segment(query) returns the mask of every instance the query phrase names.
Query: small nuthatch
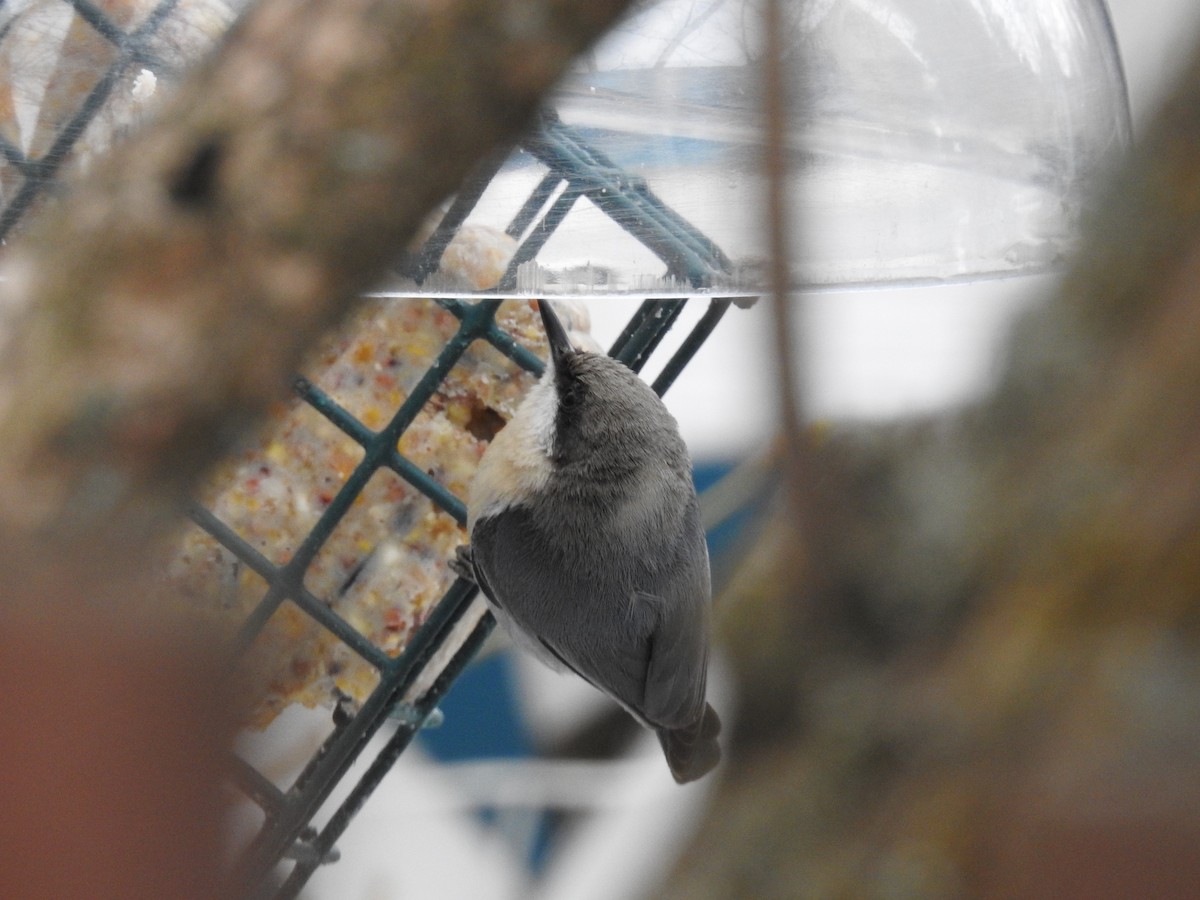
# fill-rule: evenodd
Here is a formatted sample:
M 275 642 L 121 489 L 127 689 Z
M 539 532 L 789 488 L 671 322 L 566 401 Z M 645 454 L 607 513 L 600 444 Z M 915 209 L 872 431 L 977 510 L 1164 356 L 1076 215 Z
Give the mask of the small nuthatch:
M 706 700 L 710 582 L 709 563 L 688 456 L 674 420 L 655 393 L 628 368 L 607 356 L 575 349 L 548 301 L 538 301 L 551 352 L 550 366 L 509 423 L 497 434 L 481 461 L 469 493 L 469 547 L 460 547 L 455 569 L 476 581 L 497 618 L 518 642 L 555 669 L 570 669 L 619 702 L 642 724 L 656 731 L 674 779 L 681 784 L 700 778 L 718 764 L 720 720 Z

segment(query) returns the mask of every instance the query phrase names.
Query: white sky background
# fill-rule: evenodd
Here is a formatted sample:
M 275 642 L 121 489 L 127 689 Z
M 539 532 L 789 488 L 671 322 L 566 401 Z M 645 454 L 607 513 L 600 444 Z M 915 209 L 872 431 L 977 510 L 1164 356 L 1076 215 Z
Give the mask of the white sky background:
M 797 306 L 795 316 L 810 415 L 819 419 L 876 420 L 930 411 L 982 394 L 991 382 L 1005 330 L 1013 314 L 1052 281 L 1045 277 L 988 280 L 967 284 L 809 293 Z M 775 423 L 776 372 L 771 331 L 774 317 L 765 299 L 750 310 L 730 309 L 720 326 L 665 398 L 698 462 L 733 459 L 760 447 L 771 434 Z M 593 332 L 606 347 L 637 305 L 634 301 L 593 301 Z M 687 332 L 686 324 L 702 315 L 705 304 L 694 302 L 674 330 L 676 342 Z M 666 359 L 668 343 L 654 360 Z M 660 361 L 646 371 L 652 378 Z

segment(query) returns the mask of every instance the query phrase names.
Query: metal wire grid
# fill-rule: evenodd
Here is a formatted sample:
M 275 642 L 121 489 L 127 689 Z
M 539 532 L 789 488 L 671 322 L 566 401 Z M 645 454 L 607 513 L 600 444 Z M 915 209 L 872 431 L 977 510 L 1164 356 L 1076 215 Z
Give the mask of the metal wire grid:
M 496 288 L 499 293 L 517 289 L 519 268 L 534 259 L 580 198 L 584 197 L 661 259 L 667 267 L 665 280 L 706 292 L 718 287 L 733 268 L 721 248 L 653 194 L 643 177 L 629 174 L 588 141 L 579 130 L 562 122 L 555 111 L 543 108 L 533 131 L 520 146 L 548 170 L 504 231 L 516 240 L 525 235 Z M 502 154 L 480 167 L 460 191 L 418 256 L 401 266 L 401 270 L 419 283 L 435 270 L 444 251 L 506 159 Z
M 458 578 L 398 657 L 389 657 L 304 586 L 305 572 L 372 475 L 384 467 L 395 472 L 461 525 L 466 521 L 465 504 L 398 451 L 398 441 L 472 342 L 484 339 L 527 371 L 540 375 L 544 364 L 494 323 L 500 300 L 432 299 L 460 320 L 459 327 L 385 428 L 374 432 L 306 378 L 295 379 L 294 392 L 364 449 L 363 458 L 285 566 L 275 565 L 204 507 L 193 505 L 191 519 L 267 582 L 267 591 L 239 630 L 238 651 L 245 651 L 283 601 L 290 601 L 380 673 L 378 685 L 358 710 L 335 709 L 333 730 L 291 786 L 283 791 L 246 761 L 234 758 L 234 777 L 240 789 L 264 811 L 264 824 L 236 862 L 230 877 L 231 896 L 294 898 L 318 866 L 337 859 L 336 842 L 495 625 L 490 613 L 480 618 L 426 693 L 410 707 L 401 703 L 467 611 L 476 593 L 475 586 Z M 520 265 L 532 261 L 580 198 L 585 197 L 666 263 L 668 277 L 697 290 L 711 289 L 730 268 L 729 261 L 714 243 L 658 199 L 641 179 L 626 173 L 548 110 L 521 147 L 545 166 L 546 174 L 510 222 L 507 233 L 520 241 L 498 290 L 512 291 Z M 154 54 L 148 43 L 178 2 L 163 0 L 133 32 L 125 32 L 88 0 L 64 0 L 118 51 L 114 61 L 98 79 L 41 158 L 30 158 L 0 136 L 0 156 L 24 176 L 19 189 L 0 214 L 0 240 L 52 185 L 56 174 L 121 77 L 136 65 L 167 74 L 172 67 Z M 480 167 L 467 181 L 420 252 L 406 261 L 404 271 L 419 283 L 436 270 L 441 255 L 505 160 L 499 157 Z M 646 300 L 617 338 L 609 353 L 639 372 L 683 311 L 685 299 Z M 651 386 L 660 395 L 668 389 L 726 312 L 733 299 L 715 297 Z M 372 737 L 390 722 L 395 731 L 321 828 L 312 823 Z M 286 857 L 294 863 L 282 884 L 276 883 L 275 866 Z
M 153 46 L 153 40 L 178 4 L 178 0 L 161 0 L 135 29 L 126 31 L 90 0 L 63 0 L 101 37 L 114 47 L 117 55 L 83 97 L 77 109 L 60 127 L 45 153 L 38 157 L 31 157 L 7 139 L 0 135 L 0 158 L 22 175 L 21 183 L 15 194 L 0 212 L 0 241 L 5 240 L 13 228 L 39 196 L 51 189 L 60 170 L 81 136 L 102 109 L 120 80 L 136 67 L 148 69 L 157 76 L 170 77 L 176 74 L 176 66 L 161 57 Z M 20 13 L 15 13 L 0 25 L 0 42 L 8 36 Z
M 367 481 L 378 469 L 387 467 L 418 489 L 462 525 L 466 519 L 465 505 L 398 452 L 397 441 L 472 341 L 485 339 L 529 371 L 539 374 L 543 364 L 513 341 L 493 320 L 499 299 L 471 304 L 456 300 L 434 300 L 460 319 L 460 326 L 388 425 L 377 433 L 366 427 L 305 378 L 296 379 L 296 393 L 364 448 L 363 459 L 287 565 L 275 566 L 205 509 L 194 506 L 191 517 L 268 582 L 268 591 L 242 628 L 242 644 L 249 643 L 285 598 L 293 602 L 379 671 L 381 681 L 354 715 L 335 715 L 335 728 L 288 791 L 282 791 L 240 758 L 236 765 L 238 784 L 266 813 L 265 823 L 240 860 L 232 883 L 251 886 L 249 897 L 295 897 L 317 866 L 329 858 L 342 832 L 419 729 L 495 624 L 489 613 L 480 620 L 431 688 L 411 707 L 400 702 L 465 613 L 475 594 L 474 586 L 460 579 L 451 586 L 400 657 L 389 658 L 303 586 L 304 572 Z M 666 336 L 685 300 L 646 301 L 612 347 L 612 355 L 640 369 L 652 349 Z M 310 825 L 372 736 L 391 720 L 396 730 L 320 831 Z M 690 333 L 655 383 L 664 391 L 672 379 L 667 370 L 680 371 L 729 302 L 718 298 Z M 283 885 L 275 886 L 270 879 L 276 863 L 287 856 L 295 862 Z
M 364 449 L 363 459 L 287 565 L 277 568 L 203 508 L 194 508 L 193 518 L 268 582 L 269 589 L 242 629 L 242 643 L 247 646 L 284 599 L 290 599 L 380 672 L 380 683 L 355 715 L 335 717 L 335 729 L 291 787 L 284 793 L 246 763 L 238 761 L 239 784 L 266 812 L 266 822 L 247 850 L 235 874 L 236 884 L 251 885 L 250 897 L 295 897 L 317 866 L 330 860 L 337 840 L 494 626 L 490 613 L 483 616 L 431 688 L 412 708 L 400 702 L 467 610 L 475 594 L 474 586 L 457 579 L 399 658 L 386 656 L 302 585 L 304 573 L 359 492 L 380 468 L 390 468 L 462 525 L 466 520 L 465 504 L 398 451 L 399 439 L 473 340 L 485 340 L 529 372 L 540 375 L 544 364 L 494 323 L 500 300 L 465 301 L 443 298 L 435 301 L 461 321 L 458 329 L 386 427 L 373 432 L 305 378 L 296 379 L 296 393 Z M 548 112 L 540 129 L 522 144 L 549 170 L 506 228 L 511 236 L 525 235 L 504 278 L 510 283 L 520 263 L 533 259 L 579 197 L 587 196 L 695 287 L 703 287 L 728 269 L 728 261 L 703 235 L 659 201 L 642 181 L 628 177 Z M 614 342 L 609 354 L 639 372 L 682 313 L 686 299 L 644 301 Z M 408 273 L 419 280 L 434 271 L 434 264 L 500 167 L 494 159 L 470 177 L 421 251 L 409 262 Z M 727 311 L 732 299 L 714 298 L 651 385 L 660 395 L 667 390 Z M 321 830 L 311 827 L 313 819 L 374 734 L 391 720 L 396 730 Z M 295 860 L 292 870 L 278 888 L 269 881 L 274 866 L 284 856 Z

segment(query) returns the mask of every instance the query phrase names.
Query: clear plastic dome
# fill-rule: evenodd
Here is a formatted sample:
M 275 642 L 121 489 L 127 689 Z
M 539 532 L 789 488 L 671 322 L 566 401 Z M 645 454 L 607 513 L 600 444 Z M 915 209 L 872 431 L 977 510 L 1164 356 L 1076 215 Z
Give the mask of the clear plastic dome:
M 796 287 L 965 278 L 1044 271 L 1063 258 L 1095 179 L 1131 136 L 1124 80 L 1104 0 L 963 0 L 952 4 L 919 0 L 811 0 L 784 4 L 792 95 L 791 201 L 800 242 L 791 261 Z M 759 76 L 761 0 L 664 0 L 645 5 L 605 40 L 562 85 L 550 104 L 542 135 L 525 144 L 492 177 L 489 171 L 452 216 L 526 244 L 496 290 L 516 294 L 750 295 L 763 290 L 764 255 Z
M 1129 144 L 1130 130 L 1126 88 L 1106 5 L 1100 0 L 981 0 L 944 4 L 912 0 L 886 2 L 825 0 L 800 5 L 793 24 L 808 105 L 802 124 L 808 154 L 800 166 L 794 199 L 805 238 L 795 272 L 804 283 L 822 284 L 956 278 L 1042 271 L 1059 262 L 1077 233 L 1080 215 L 1111 158 Z

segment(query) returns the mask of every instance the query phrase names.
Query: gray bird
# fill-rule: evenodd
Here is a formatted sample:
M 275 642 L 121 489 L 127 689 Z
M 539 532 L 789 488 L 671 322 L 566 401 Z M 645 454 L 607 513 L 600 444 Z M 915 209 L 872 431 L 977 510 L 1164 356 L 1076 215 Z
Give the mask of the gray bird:
M 655 393 L 626 366 L 606 356 L 575 349 L 548 301 L 538 301 L 551 352 L 550 364 L 510 422 L 497 434 L 481 461 L 470 490 L 468 527 L 471 546 L 460 548 L 455 570 L 476 580 L 495 615 L 515 639 L 554 669 L 570 669 L 616 700 L 643 725 L 656 731 L 674 779 L 681 784 L 700 778 L 718 764 L 720 719 L 706 700 L 710 582 L 709 563 L 687 451 L 674 420 Z

